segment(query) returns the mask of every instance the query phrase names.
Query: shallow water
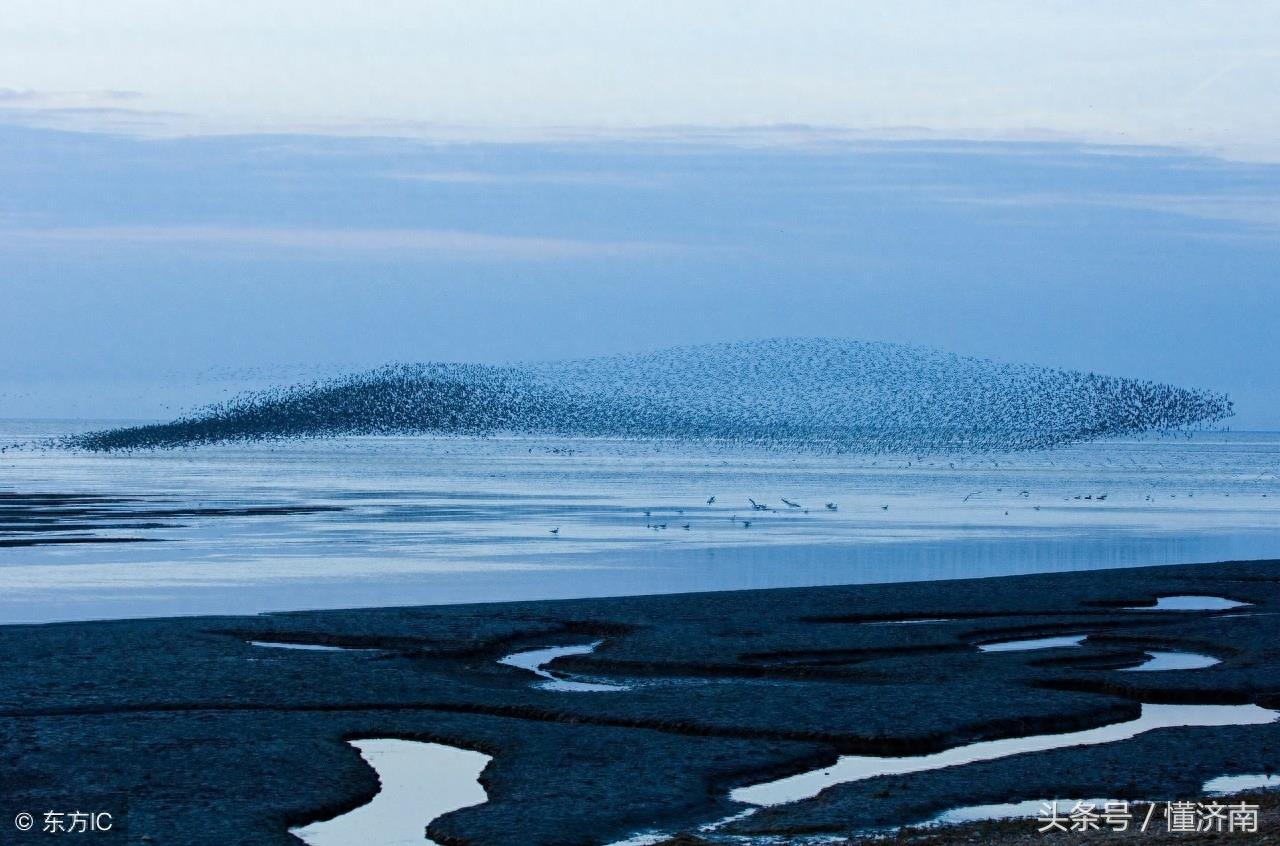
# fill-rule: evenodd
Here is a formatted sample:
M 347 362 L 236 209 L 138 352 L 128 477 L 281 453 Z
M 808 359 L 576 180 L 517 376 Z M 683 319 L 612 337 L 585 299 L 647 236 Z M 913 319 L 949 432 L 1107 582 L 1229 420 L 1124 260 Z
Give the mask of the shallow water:
M 1067 648 L 1080 646 L 1087 639 L 1087 635 L 1080 635 L 1006 641 L 979 645 L 978 649 L 983 652 L 1030 651 L 1057 648 Z
M 369 803 L 330 820 L 291 829 L 292 833 L 311 846 L 437 846 L 424 833 L 425 826 L 435 818 L 451 811 L 485 802 L 488 796 L 477 779 L 491 758 L 481 753 L 440 744 L 391 739 L 364 739 L 350 742 L 377 773 L 381 789 Z
M 659 832 L 642 832 L 624 840 L 612 842 L 607 846 L 655 846 L 668 842 L 671 838 L 671 834 Z
M 1122 671 L 1137 672 L 1144 672 L 1190 670 L 1206 668 L 1220 663 L 1219 659 L 1210 656 L 1186 652 L 1162 651 L 1147 652 L 1148 660 L 1137 666 L 1126 668 Z
M 596 596 L 917 580 L 1280 556 L 1280 434 L 1224 434 L 1085 445 L 1047 452 L 962 458 L 796 455 L 607 441 L 529 439 L 357 438 L 112 455 L 23 450 L 0 453 L 0 489 L 21 492 L 70 492 L 162 499 L 178 507 L 333 506 L 344 510 L 315 513 L 181 518 L 168 527 L 102 531 L 164 542 L 0 548 L 0 623 L 12 622 Z M 102 423 L 0 422 L 0 444 L 87 429 Z M 752 511 L 748 497 L 784 510 Z M 782 507 L 782 496 L 803 507 Z
M 1221 597 L 1198 595 L 1159 596 L 1154 606 L 1137 606 L 1127 610 L 1184 611 L 1210 611 L 1227 610 L 1244 606 L 1249 603 L 1242 602 Z
M 869 621 L 867 625 L 900 625 L 929 624 L 951 622 L 951 618 L 929 618 L 927 619 L 913 619 L 893 620 Z
M 1030 800 L 1012 803 L 1002 803 L 970 806 L 953 809 L 945 812 L 932 819 L 930 823 L 942 825 L 976 822 L 1039 817 L 1052 805 L 1056 805 L 1061 816 L 1066 817 L 1078 802 L 1092 805 L 1100 811 L 1108 800 L 1098 799 L 1089 800 Z
M 370 651 L 368 650 L 358 650 L 328 645 L 261 641 L 249 641 L 250 645 L 266 648 L 307 651 L 338 652 Z
M 1204 793 L 1220 796 L 1255 790 L 1272 789 L 1280 789 L 1280 775 L 1272 774 L 1244 774 L 1246 775 L 1223 776 L 1217 777 L 1206 782 L 1203 786 Z
M 730 795 L 735 801 L 764 806 L 783 804 L 811 798 L 832 785 L 888 775 L 899 775 L 1001 758 L 1024 753 L 1076 746 L 1104 744 L 1128 739 L 1155 729 L 1184 726 L 1218 726 L 1267 724 L 1280 718 L 1280 712 L 1253 705 L 1179 705 L 1143 704 L 1140 718 L 1088 730 L 985 741 L 954 748 L 930 755 L 903 757 L 841 756 L 835 765 L 756 785 L 735 789 Z
M 627 686 L 609 684 L 582 682 L 566 679 L 546 669 L 546 665 L 563 656 L 588 654 L 594 651 L 603 641 L 597 641 L 590 644 L 542 648 L 515 653 L 501 658 L 498 663 L 528 671 L 546 680 L 536 685 L 540 689 L 567 692 L 611 692 L 628 690 Z

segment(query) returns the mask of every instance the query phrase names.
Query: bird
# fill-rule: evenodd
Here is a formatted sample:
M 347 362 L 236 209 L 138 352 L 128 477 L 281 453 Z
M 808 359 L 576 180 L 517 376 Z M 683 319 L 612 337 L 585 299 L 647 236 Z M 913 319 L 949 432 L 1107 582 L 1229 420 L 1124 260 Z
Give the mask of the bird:
M 782 498 L 781 501 L 789 507 L 794 508 L 801 508 L 801 505 L 785 498 Z
M 553 535 L 558 536 L 560 529 L 559 527 L 556 527 L 549 530 L 549 532 Z
M 887 510 L 889 506 L 887 505 L 883 505 L 881 506 L 882 510 Z
M 742 523 L 744 528 L 749 528 L 751 524 L 751 520 L 743 520 Z
M 825 507 L 827 510 L 834 511 L 838 510 L 838 506 L 833 502 L 826 502 Z
M 682 529 L 688 530 L 691 528 L 691 524 L 687 522 L 682 525 Z
M 709 505 L 716 503 L 716 496 L 712 495 L 706 500 L 706 504 Z

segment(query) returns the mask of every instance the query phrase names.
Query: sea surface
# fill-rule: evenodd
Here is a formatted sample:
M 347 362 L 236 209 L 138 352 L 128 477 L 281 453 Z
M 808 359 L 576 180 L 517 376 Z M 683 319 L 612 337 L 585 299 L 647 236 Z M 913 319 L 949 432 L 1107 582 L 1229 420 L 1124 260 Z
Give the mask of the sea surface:
M 0 492 L 93 495 L 131 500 L 102 505 L 125 522 L 155 524 L 154 528 L 75 528 L 31 534 L 17 521 L 0 519 L 0 539 L 67 538 L 78 542 L 0 547 L 0 623 L 620 595 L 937 579 L 1280 556 L 1280 433 L 1201 432 L 1196 434 L 1088 444 L 1042 452 L 971 456 L 844 456 L 791 454 L 667 443 L 531 438 L 351 438 L 113 454 L 10 447 L 0 454 Z M 0 420 L 0 445 L 34 441 L 101 427 L 105 422 Z M 218 515 L 212 509 L 316 508 L 338 510 Z M 160 510 L 188 512 L 189 516 L 130 522 L 130 513 Z M 84 542 L 115 536 L 147 540 L 123 543 Z

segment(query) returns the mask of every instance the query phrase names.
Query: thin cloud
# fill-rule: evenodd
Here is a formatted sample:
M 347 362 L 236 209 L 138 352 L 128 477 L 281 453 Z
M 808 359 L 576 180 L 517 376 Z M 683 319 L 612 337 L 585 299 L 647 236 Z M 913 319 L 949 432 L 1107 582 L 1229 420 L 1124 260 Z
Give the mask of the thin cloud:
M 6 109 L 0 106 L 0 124 L 33 129 L 132 137 L 168 137 L 168 128 L 182 115 L 166 112 L 104 107 L 43 109 Z
M 512 172 L 465 170 L 424 172 L 402 172 L 387 174 L 388 178 L 405 181 L 442 184 L 483 185 L 546 185 L 591 187 L 595 186 L 640 188 L 661 186 L 661 180 L 619 173 L 589 172 Z
M 0 103 L 31 103 L 37 101 L 39 97 L 38 93 L 32 90 L 26 89 L 0 88 Z
M 28 89 L 0 88 L 0 123 L 37 128 L 95 132 L 110 132 L 137 135 L 154 134 L 189 118 L 184 112 L 146 108 L 144 93 L 137 91 L 112 89 L 73 91 L 51 91 Z
M 674 245 L 643 242 L 600 241 L 501 235 L 454 230 L 397 228 L 363 229 L 202 225 L 157 225 L 146 224 L 74 227 L 13 228 L 0 231 L 0 242 L 21 243 L 154 246 L 237 247 L 315 253 L 382 253 L 431 255 L 476 259 L 515 259 L 534 260 L 630 256 L 673 251 Z
M 1203 220 L 1236 223 L 1253 227 L 1257 234 L 1280 235 L 1280 198 L 1271 195 L 1251 194 L 1185 194 L 1092 192 L 1088 193 L 1033 192 L 990 195 L 935 193 L 935 200 L 976 206 L 1016 208 L 1089 207 L 1128 209 L 1161 213 Z
M 1040 155 L 1039 144 L 1057 144 L 1100 155 L 1166 156 L 1193 153 L 1220 160 L 1268 163 L 1280 162 L 1280 142 L 1273 139 L 1218 138 L 1212 142 L 1171 139 L 1164 144 L 1145 136 L 1116 131 L 1077 131 L 1049 126 L 987 127 L 979 125 L 766 123 L 648 124 L 643 123 L 521 124 L 463 123 L 389 118 L 261 119 L 218 117 L 187 111 L 149 107 L 147 93 L 129 90 L 43 91 L 0 87 L 0 124 L 161 139 L 228 136 L 293 136 L 323 140 L 350 138 L 413 141 L 441 144 L 481 143 L 591 145 L 639 144 L 714 149 L 780 149 L 815 152 L 864 151 L 913 143 L 922 151 L 935 144 L 952 154 L 1000 149 L 1013 156 L 1023 146 L 1029 155 Z M 392 175 L 438 182 L 490 179 L 496 183 L 503 174 L 460 172 Z M 560 182 L 555 174 L 532 176 L 529 181 Z M 602 175 L 599 184 L 614 184 L 610 175 Z

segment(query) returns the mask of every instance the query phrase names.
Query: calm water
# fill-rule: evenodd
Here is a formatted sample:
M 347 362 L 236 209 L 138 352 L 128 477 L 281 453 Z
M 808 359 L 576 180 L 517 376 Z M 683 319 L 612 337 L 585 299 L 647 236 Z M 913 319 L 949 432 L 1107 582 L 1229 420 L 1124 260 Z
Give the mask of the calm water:
M 843 755 L 835 764 L 777 780 L 732 790 L 731 796 L 735 801 L 766 806 L 795 802 L 811 798 L 832 785 L 891 775 L 914 773 L 1039 751 L 1119 742 L 1157 729 L 1188 726 L 1211 727 L 1267 724 L 1280 720 L 1280 712 L 1251 705 L 1144 704 L 1139 718 L 1081 731 L 1024 736 L 972 743 L 929 755 L 898 757 Z
M 927 579 L 1280 556 L 1280 434 L 1221 433 L 1090 445 L 1042 453 L 962 458 L 796 456 L 647 444 L 529 439 L 365 438 L 118 455 L 11 449 L 0 456 L 0 490 L 161 498 L 170 506 L 330 505 L 343 511 L 290 515 L 183 518 L 177 527 L 99 533 L 158 538 L 164 542 L 0 548 L 0 622 L 591 596 Z M 88 428 L 93 424 L 39 421 L 0 421 L 0 444 Z M 748 497 L 776 510 L 754 511 Z

